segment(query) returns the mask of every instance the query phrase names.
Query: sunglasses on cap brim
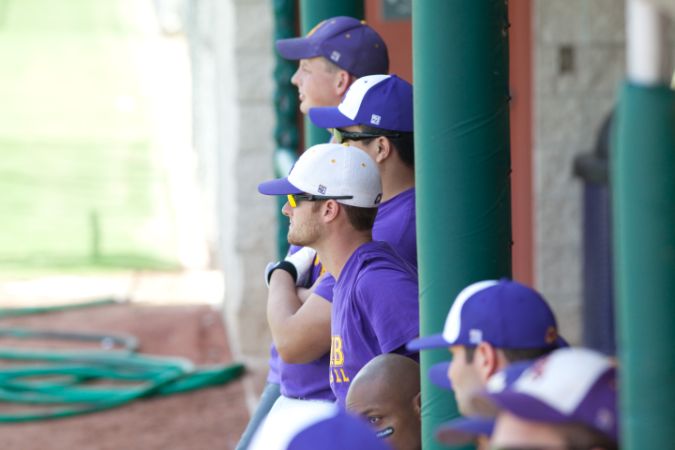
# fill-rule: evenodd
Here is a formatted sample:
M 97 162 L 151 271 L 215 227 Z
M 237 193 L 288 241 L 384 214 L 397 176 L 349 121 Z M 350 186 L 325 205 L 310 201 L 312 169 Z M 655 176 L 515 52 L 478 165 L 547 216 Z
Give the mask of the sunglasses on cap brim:
M 381 133 L 355 132 L 351 132 L 339 129 L 340 128 L 333 128 L 328 130 L 333 134 L 333 141 L 336 143 L 341 144 L 347 141 L 357 141 L 369 139 L 373 139 L 379 137 L 397 138 L 401 136 L 399 133 Z
M 332 200 L 341 200 L 352 199 L 354 196 L 326 196 L 306 194 L 287 194 L 287 200 L 289 204 L 292 208 L 296 208 L 300 201 L 317 201 Z

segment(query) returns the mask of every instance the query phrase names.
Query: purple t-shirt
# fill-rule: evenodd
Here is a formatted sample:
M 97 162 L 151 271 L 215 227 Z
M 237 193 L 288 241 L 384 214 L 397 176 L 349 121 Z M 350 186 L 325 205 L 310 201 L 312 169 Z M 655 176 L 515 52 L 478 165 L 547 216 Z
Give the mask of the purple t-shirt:
M 396 351 L 419 334 L 418 290 L 417 274 L 387 242 L 372 241 L 361 246 L 350 256 L 335 284 L 331 320 L 331 339 L 330 384 L 338 403 L 344 407 L 346 395 L 351 381 L 361 368 L 375 356 Z
M 403 259 L 417 269 L 416 226 L 415 197 L 415 188 L 411 188 L 380 204 L 372 232 L 373 240 L 388 242 Z M 332 300 L 335 280 L 329 273 L 315 288 L 314 293 L 328 300 Z
M 330 355 L 327 354 L 316 360 L 306 364 L 291 364 L 284 362 L 278 354 L 273 344 L 270 353 L 269 369 L 267 381 L 280 384 L 281 395 L 292 398 L 335 401 L 326 375 L 329 365 Z M 312 284 L 324 273 L 321 265 L 316 258 L 308 284 Z M 297 252 L 301 247 L 292 245 L 289 251 L 290 255 Z
M 377 241 L 384 241 L 390 244 L 403 259 L 410 264 L 417 270 L 416 221 L 415 200 L 415 189 L 411 188 L 380 204 L 372 232 L 373 239 Z
M 277 352 L 276 348 L 273 343 L 270 347 L 269 370 L 268 369 L 267 383 L 276 384 L 280 384 L 281 382 L 280 371 L 279 366 L 280 362 L 280 358 Z

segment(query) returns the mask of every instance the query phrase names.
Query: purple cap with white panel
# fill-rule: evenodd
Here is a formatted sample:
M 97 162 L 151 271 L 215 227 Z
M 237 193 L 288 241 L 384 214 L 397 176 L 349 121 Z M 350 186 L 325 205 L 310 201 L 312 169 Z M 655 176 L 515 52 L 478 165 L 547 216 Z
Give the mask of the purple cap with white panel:
M 351 415 L 344 411 L 339 411 L 333 416 L 317 422 L 297 433 L 288 445 L 287 450 L 314 450 L 318 449 L 327 450 L 391 450 L 390 446 L 383 440 L 377 436 L 373 429 L 360 419 Z
M 384 75 L 380 74 L 362 77 L 354 82 L 347 91 L 341 103 L 336 107 L 318 107 L 309 109 L 309 117 L 316 126 L 323 128 L 339 128 L 357 125 L 368 126 L 392 131 L 413 132 L 413 89 L 411 84 L 395 75 Z
M 408 343 L 407 348 L 411 350 L 419 350 L 435 348 L 445 348 L 456 345 L 474 346 L 486 341 L 496 348 L 519 349 L 555 348 L 568 346 L 566 341 L 559 336 L 555 316 L 543 297 L 533 289 L 518 282 L 506 279 L 481 281 L 470 285 L 462 290 L 454 301 L 446 319 L 443 333 L 419 338 Z
M 316 26 L 304 37 L 276 40 L 276 47 L 279 53 L 284 59 L 297 60 L 323 56 L 356 77 L 388 72 L 389 62 L 387 47 L 380 35 L 363 21 L 348 16 L 339 16 L 322 21 Z
M 363 420 L 346 412 L 333 403 L 319 401 L 309 402 L 290 402 L 284 405 L 285 414 L 270 414 L 252 440 L 249 450 L 314 450 L 318 449 L 327 450 L 391 450 L 390 446 L 376 435 L 375 431 Z
M 537 360 L 512 383 L 508 383 L 505 378 L 507 374 L 500 372 L 489 379 L 484 397 L 498 407 L 526 420 L 555 424 L 570 423 L 583 424 L 618 441 L 617 386 L 616 366 L 608 357 L 590 349 L 580 348 L 563 348 Z

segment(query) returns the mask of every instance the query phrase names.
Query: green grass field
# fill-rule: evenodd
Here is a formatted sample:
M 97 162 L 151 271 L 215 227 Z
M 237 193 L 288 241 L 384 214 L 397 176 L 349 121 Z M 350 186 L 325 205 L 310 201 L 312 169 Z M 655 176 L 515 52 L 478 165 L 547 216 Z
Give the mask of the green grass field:
M 164 223 L 155 199 L 165 197 L 165 177 L 151 152 L 148 111 L 135 61 L 135 47 L 142 36 L 133 19 L 133 2 L 118 0 L 0 0 L 0 58 L 3 68 L 0 80 L 0 272 L 109 269 L 120 268 L 167 268 L 175 266 L 175 252 L 167 245 L 171 224 Z

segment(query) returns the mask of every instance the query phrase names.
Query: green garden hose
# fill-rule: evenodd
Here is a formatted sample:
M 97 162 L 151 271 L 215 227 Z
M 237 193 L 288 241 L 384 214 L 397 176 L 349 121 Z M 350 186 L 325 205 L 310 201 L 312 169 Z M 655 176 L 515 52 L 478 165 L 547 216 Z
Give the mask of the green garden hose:
M 0 328 L 0 337 L 5 336 L 22 339 L 70 340 L 99 343 L 110 350 L 74 350 L 28 349 L 0 347 L 0 402 L 23 405 L 20 412 L 0 413 L 0 423 L 11 423 L 60 418 L 99 411 L 120 406 L 140 398 L 169 395 L 224 384 L 237 378 L 244 373 L 244 366 L 240 364 L 195 367 L 193 363 L 184 358 L 151 356 L 135 353 L 139 343 L 135 337 L 126 335 L 98 334 L 34 330 L 21 328 Z M 114 300 L 105 299 L 75 305 L 53 306 L 44 308 L 0 309 L 0 318 L 67 310 L 76 308 L 112 304 Z
M 65 311 L 76 309 L 109 305 L 122 303 L 120 300 L 112 298 L 103 298 L 80 303 L 48 306 L 17 308 L 0 308 L 0 319 L 10 317 L 14 317 L 46 313 Z

